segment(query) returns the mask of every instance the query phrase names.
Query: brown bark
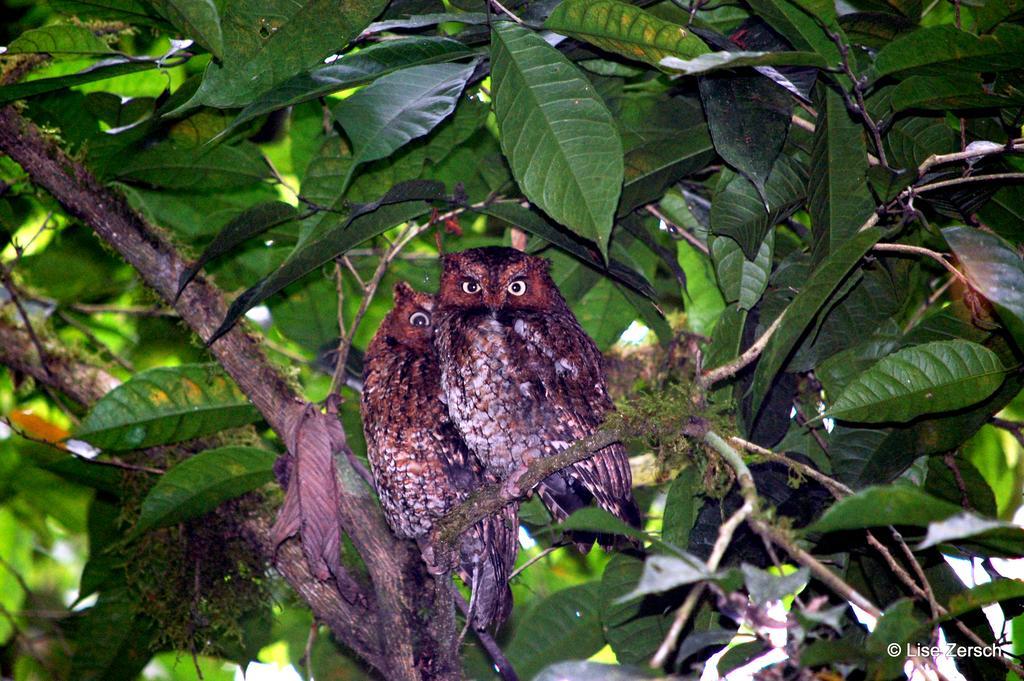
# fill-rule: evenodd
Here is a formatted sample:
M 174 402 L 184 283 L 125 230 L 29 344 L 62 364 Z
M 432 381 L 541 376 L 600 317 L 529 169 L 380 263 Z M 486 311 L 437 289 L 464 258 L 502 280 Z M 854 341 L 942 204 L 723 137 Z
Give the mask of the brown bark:
M 431 579 L 412 544 L 397 539 L 390 532 L 370 489 L 346 466 L 340 472 L 342 490 L 338 502 L 344 528 L 367 567 L 374 588 L 368 611 L 346 603 L 334 590 L 330 596 L 310 574 L 300 549 L 290 544 L 277 555 L 278 570 L 340 638 L 386 678 L 411 681 L 422 678 L 460 678 L 454 624 L 439 624 L 435 618 L 453 618 L 448 585 Z M 175 302 L 177 280 L 186 264 L 168 240 L 128 206 L 124 199 L 101 184 L 83 165 L 73 160 L 11 107 L 0 108 L 0 149 L 21 165 L 35 184 L 49 192 L 69 214 L 81 220 L 137 270 L 145 283 L 157 292 L 203 340 L 208 339 L 225 315 L 226 307 L 220 290 L 198 276 Z M 245 393 L 280 437 L 284 431 L 284 413 L 302 400 L 268 360 L 257 341 L 238 326 L 210 347 L 211 353 Z M 87 394 L 69 378 L 54 387 L 68 391 L 69 396 L 89 402 L 110 385 L 96 386 Z M 31 348 L 19 368 L 8 354 L 0 354 L 0 361 L 47 382 L 46 369 L 32 370 Z M 70 376 L 76 367 L 51 367 L 49 373 Z M 263 528 L 254 528 L 254 534 L 264 540 Z

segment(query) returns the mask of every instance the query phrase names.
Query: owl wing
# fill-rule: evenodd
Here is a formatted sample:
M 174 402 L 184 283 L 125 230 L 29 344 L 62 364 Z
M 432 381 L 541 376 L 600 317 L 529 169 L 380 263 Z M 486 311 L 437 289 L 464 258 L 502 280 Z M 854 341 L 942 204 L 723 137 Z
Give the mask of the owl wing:
M 600 351 L 574 318 L 568 313 L 527 316 L 513 325 L 513 332 L 522 337 L 522 355 L 515 364 L 516 380 L 521 384 L 529 384 L 532 395 L 544 409 L 532 409 L 528 412 L 544 441 L 545 455 L 551 455 L 568 447 L 576 440 L 594 434 L 602 424 L 607 413 L 614 408 L 606 387 Z M 539 492 L 543 500 L 553 502 L 548 507 L 559 520 L 588 502 L 575 483 L 580 483 L 601 507 L 634 527 L 640 527 L 640 515 L 631 490 L 632 482 L 627 453 L 621 444 L 615 443 L 567 469 L 568 479 L 561 483 L 555 480 L 545 481 Z

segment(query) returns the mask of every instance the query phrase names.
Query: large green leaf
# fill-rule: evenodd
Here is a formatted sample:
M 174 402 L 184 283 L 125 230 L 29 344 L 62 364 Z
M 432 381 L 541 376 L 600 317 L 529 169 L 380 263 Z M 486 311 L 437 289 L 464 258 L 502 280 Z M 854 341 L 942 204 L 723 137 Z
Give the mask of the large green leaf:
M 516 631 L 505 652 L 520 677 L 525 679 L 534 677 L 539 670 L 552 663 L 562 660 L 589 657 L 605 645 L 598 608 L 601 601 L 601 591 L 599 583 L 590 583 L 561 590 L 540 601 L 529 611 Z
M 98 37 L 87 27 L 67 24 L 59 24 L 26 31 L 8 44 L 4 55 L 43 53 L 56 56 L 67 55 L 113 55 L 109 45 Z
M 525 195 L 554 219 L 585 238 L 595 242 L 602 253 L 606 253 L 623 177 L 623 152 L 617 129 L 609 111 L 589 81 L 559 52 L 530 30 L 510 23 L 503 22 L 494 24 L 492 35 L 492 71 L 495 111 L 501 133 L 502 150 L 509 161 L 513 174 Z
M 769 207 L 767 211 L 759 193 L 751 182 L 740 174 L 724 179 L 714 194 L 710 214 L 711 231 L 716 235 L 731 237 L 739 244 L 747 260 L 754 260 L 765 238 L 773 225 L 796 210 L 806 195 L 807 181 L 806 170 L 797 160 L 783 153 L 777 159 L 765 188 Z
M 922 28 L 898 38 L 879 51 L 874 67 L 877 76 L 896 75 L 947 75 L 951 72 L 989 72 L 1024 68 L 1024 27 L 1009 24 L 1001 25 L 990 35 L 977 36 L 950 25 L 944 25 Z
M 416 66 L 385 75 L 341 102 L 333 110 L 332 115 L 344 128 L 354 148 L 350 167 L 341 189 L 342 195 L 347 188 L 357 165 L 386 157 L 411 140 L 425 135 L 453 112 L 467 80 L 475 68 L 475 63 L 464 65 L 443 63 Z
M 817 52 L 829 66 L 838 66 L 841 62 L 839 50 L 826 29 L 826 25 L 831 24 L 830 29 L 842 38 L 842 30 L 836 22 L 834 6 L 819 3 L 820 12 L 808 9 L 805 4 L 788 0 L 749 0 L 748 4 L 757 16 L 765 21 L 797 50 Z M 848 78 L 842 74 L 836 74 L 837 79 L 842 83 L 848 84 Z M 831 14 L 827 23 L 824 19 L 826 14 Z
M 165 472 L 143 500 L 139 518 L 131 534 L 136 537 L 152 529 L 168 526 L 203 515 L 224 502 L 258 488 L 273 479 L 273 468 L 277 455 L 270 451 L 251 447 L 229 446 L 204 451 L 179 463 Z
M 997 306 L 1001 318 L 1013 334 L 1019 346 L 1024 347 L 1024 261 L 1016 250 L 1001 237 L 968 227 L 950 227 L 943 230 L 943 235 L 962 265 L 973 288 Z
M 776 375 L 782 368 L 801 338 L 825 303 L 863 256 L 883 235 L 876 227 L 860 232 L 827 257 L 812 274 L 810 278 L 784 312 L 785 316 L 766 346 L 757 364 L 753 381 L 751 410 L 753 414 L 757 413 Z
M 632 590 L 639 580 L 644 568 L 643 560 L 624 554 L 616 554 L 605 568 L 601 581 L 602 600 L 601 605 L 601 617 L 606 637 L 621 664 L 639 664 L 650 659 L 667 633 L 670 621 L 662 609 L 645 604 L 643 597 L 621 602 L 620 598 Z
M 765 185 L 785 142 L 790 123 L 792 99 L 786 91 L 764 76 L 749 72 L 715 74 L 699 78 L 699 87 L 712 139 L 718 152 L 728 164 L 739 171 L 754 184 L 765 205 L 769 205 Z
M 902 349 L 882 359 L 849 383 L 827 413 L 834 418 L 863 422 L 906 422 L 922 414 L 956 410 L 983 400 L 993 393 L 1001 384 L 1005 370 L 997 355 L 981 345 L 963 340 L 933 342 Z
M 102 60 L 99 64 L 93 64 L 73 74 L 35 79 L 0 87 L 0 105 L 13 101 L 93 82 L 158 68 L 157 60 L 132 58 L 120 56 Z
M 376 202 L 354 207 L 346 217 L 330 215 L 316 227 L 316 234 L 299 245 L 276 270 L 242 293 L 234 300 L 221 324 L 207 342 L 212 343 L 230 329 L 244 313 L 313 270 L 362 242 L 374 237 L 397 225 L 408 221 L 428 211 L 430 207 L 428 200 L 439 200 L 445 198 L 443 184 L 431 181 L 410 181 L 395 186 Z
M 228 108 L 248 105 L 258 95 L 305 70 L 321 64 L 323 59 L 343 48 L 365 28 L 384 8 L 387 0 L 347 0 L 341 5 L 331 0 L 309 0 L 270 7 L 262 0 L 239 0 L 227 4 L 223 9 L 220 24 L 222 29 L 223 59 L 209 63 L 196 94 L 178 112 L 204 105 L 219 108 Z
M 588 42 L 608 51 L 657 66 L 667 57 L 687 59 L 708 52 L 707 46 L 683 26 L 666 21 L 636 6 L 616 0 L 564 0 L 551 14 L 545 23 L 545 28 Z
M 1009 86 L 1004 82 L 997 80 L 993 83 L 984 83 L 980 74 L 971 73 L 967 74 L 950 74 L 943 77 L 923 76 L 911 76 L 897 85 L 892 92 L 891 105 L 895 111 L 914 109 L 935 110 L 993 108 L 1024 105 L 1024 92 Z
M 943 520 L 961 512 L 962 508 L 957 505 L 937 498 L 909 485 L 892 485 L 866 488 L 854 495 L 840 500 L 828 508 L 823 516 L 803 530 L 808 533 L 838 531 L 890 525 L 907 525 L 925 527 L 932 522 Z
M 207 148 L 184 147 L 168 142 L 129 155 L 117 170 L 118 179 L 146 184 L 169 189 L 192 190 L 234 189 L 254 184 L 269 176 L 269 171 L 256 147 L 248 144 Z
M 472 50 L 456 40 L 438 37 L 414 37 L 405 39 L 381 42 L 346 55 L 333 63 L 292 77 L 269 91 L 262 94 L 240 112 L 220 136 L 225 135 L 247 122 L 278 109 L 308 101 L 364 83 L 397 70 L 419 65 L 457 60 L 474 54 Z
M 175 367 L 155 368 L 140 372 L 125 383 L 111 391 L 96 403 L 74 433 L 75 437 L 105 450 L 128 450 L 193 439 L 257 421 L 261 416 L 235 385 L 215 364 L 190 364 Z
M 851 238 L 872 213 L 876 206 L 867 186 L 867 159 L 862 126 L 849 115 L 843 97 L 831 88 L 819 85 L 818 110 L 810 163 L 808 198 L 811 217 L 815 260 L 819 261 Z
M 176 26 L 219 59 L 224 59 L 224 44 L 220 18 L 215 0 L 154 0 L 153 4 Z
M 741 309 L 750 311 L 757 303 L 766 289 L 771 270 L 774 241 L 774 233 L 770 231 L 761 245 L 754 260 L 747 260 L 741 248 L 732 238 L 721 236 L 710 240 L 712 257 L 721 291 L 727 303 L 738 302 Z

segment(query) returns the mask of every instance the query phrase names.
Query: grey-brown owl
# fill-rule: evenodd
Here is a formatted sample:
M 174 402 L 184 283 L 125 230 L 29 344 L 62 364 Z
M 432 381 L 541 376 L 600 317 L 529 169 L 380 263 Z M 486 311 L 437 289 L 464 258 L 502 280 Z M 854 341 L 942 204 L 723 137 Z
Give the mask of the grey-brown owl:
M 451 421 L 441 399 L 439 366 L 432 342 L 432 297 L 399 282 L 394 291 L 394 307 L 383 321 L 365 353 L 361 411 L 369 461 L 385 515 L 396 535 L 418 540 L 422 548 L 435 522 L 490 477 L 472 457 Z M 518 530 L 517 505 L 511 505 L 466 530 L 458 545 L 458 572 L 474 592 L 471 598 L 474 626 L 480 629 L 503 622 L 510 612 L 512 596 L 506 581 L 516 559 Z
M 441 364 L 441 378 L 450 416 L 475 456 L 493 473 L 504 478 L 537 458 L 549 456 L 596 431 L 613 405 L 607 390 L 600 351 L 579 324 L 549 274 L 549 261 L 508 248 L 486 247 L 445 255 L 435 314 L 435 344 Z M 610 445 L 591 457 L 545 479 L 536 490 L 555 520 L 561 520 L 591 500 L 631 525 L 639 527 L 640 515 L 631 491 L 631 475 L 626 451 L 621 444 Z

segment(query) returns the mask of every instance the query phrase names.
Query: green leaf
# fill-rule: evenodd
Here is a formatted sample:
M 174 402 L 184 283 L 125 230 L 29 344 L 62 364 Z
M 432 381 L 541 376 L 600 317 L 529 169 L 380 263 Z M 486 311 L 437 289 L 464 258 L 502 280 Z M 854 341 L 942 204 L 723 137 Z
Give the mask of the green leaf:
M 714 263 L 719 286 L 727 303 L 739 301 L 739 307 L 744 310 L 751 310 L 757 303 L 766 289 L 772 266 L 772 257 L 774 245 L 774 232 L 770 231 L 762 243 L 754 260 L 747 260 L 737 242 L 729 237 L 713 237 L 710 241 L 712 259 Z
M 707 256 L 684 240 L 678 240 L 677 245 L 678 264 L 685 271 L 687 286 L 683 293 L 683 301 L 686 314 L 686 327 L 696 333 L 707 335 L 711 332 L 726 306 L 716 282 L 712 264 Z
M 204 105 L 217 108 L 229 108 L 248 105 L 255 97 L 307 69 L 320 65 L 325 58 L 342 48 L 362 31 L 384 8 L 387 0 L 346 0 L 342 6 L 331 0 L 307 0 L 281 5 L 269 12 L 263 0 L 239 0 L 224 5 L 220 22 L 223 40 L 223 59 L 209 64 L 194 96 L 174 113 Z
M 688 546 L 690 533 L 695 521 L 701 505 L 701 495 L 703 488 L 700 472 L 697 467 L 691 465 L 681 471 L 669 486 L 665 501 L 662 530 L 662 540 L 680 549 Z
M 197 260 L 179 275 L 177 296 L 179 296 L 186 286 L 209 261 L 230 252 L 249 239 L 277 226 L 296 218 L 298 212 L 291 205 L 277 201 L 259 203 L 247 209 L 227 223 L 218 233 L 213 242 L 205 249 Z
M 976 291 L 994 304 L 1002 320 L 1012 333 L 1019 346 L 1024 347 L 1024 261 L 1013 246 L 998 236 L 968 227 L 948 227 L 941 232 L 959 260 L 972 287 Z
M 685 553 L 683 557 L 660 555 L 649 555 L 644 562 L 643 572 L 634 589 L 620 598 L 618 602 L 625 602 L 645 595 L 665 592 L 686 585 L 712 578 L 714 573 L 708 572 L 706 565 L 698 557 Z
M 275 110 L 309 101 L 362 84 L 397 70 L 420 65 L 458 60 L 473 55 L 472 50 L 456 40 L 437 37 L 415 37 L 375 44 L 346 55 L 335 62 L 295 76 L 259 96 L 250 104 L 240 111 L 233 121 L 218 137 L 226 135 L 251 120 Z
M 608 563 L 601 579 L 601 616 L 606 638 L 614 651 L 619 662 L 625 664 L 640 664 L 650 659 L 663 639 L 670 625 L 669 619 L 662 610 L 645 607 L 643 597 L 623 602 L 619 599 L 631 590 L 640 578 L 644 568 L 642 560 L 625 554 L 615 554 Z
M 259 488 L 273 479 L 273 466 L 277 456 L 274 452 L 251 447 L 229 446 L 204 451 L 179 463 L 165 472 L 143 500 L 139 517 L 131 536 L 136 537 L 155 528 L 164 527 L 206 514 L 225 501 Z
M 519 676 L 524 679 L 532 678 L 542 669 L 552 663 L 568 659 L 590 657 L 605 645 L 598 609 L 601 599 L 600 584 L 590 583 L 561 590 L 538 602 L 525 616 L 505 652 Z
M 84 84 L 157 68 L 158 64 L 156 60 L 138 59 L 117 56 L 102 60 L 98 63 L 73 74 L 68 75 L 42 78 L 0 87 L 0 104 L 31 97 Z
M 962 593 L 953 595 L 949 600 L 947 607 L 948 613 L 941 619 L 946 620 L 958 617 L 964 614 L 1005 600 L 1018 599 L 1024 597 L 1024 580 L 1016 579 L 1004 579 L 978 585 Z
M 926 536 L 915 549 L 920 551 L 945 543 L 959 543 L 966 539 L 977 538 L 986 543 L 981 535 L 989 535 L 989 539 L 996 536 L 998 546 L 999 539 L 1012 541 L 1017 540 L 1017 555 L 1024 546 L 1024 531 L 1012 522 L 986 518 L 971 512 L 963 512 L 942 520 L 933 522 L 928 525 Z M 1000 531 L 1005 537 L 997 537 Z
M 819 261 L 850 239 L 871 215 L 876 206 L 867 186 L 867 159 L 862 126 L 852 119 L 841 96 L 831 88 L 819 85 L 818 112 L 811 154 L 808 191 L 809 211 L 811 215 L 815 262 Z
M 868 668 L 871 678 L 882 679 L 898 678 L 901 674 L 911 643 L 919 643 L 926 632 L 924 624 L 915 616 L 913 600 L 901 598 L 888 606 L 865 643 L 866 652 L 870 655 Z
M 846 420 L 864 422 L 908 421 L 922 414 L 957 410 L 983 400 L 993 393 L 1002 382 L 1005 369 L 996 354 L 979 344 L 961 340 L 934 342 L 902 349 L 882 359 L 848 384 L 827 413 L 831 417 Z
M 687 59 L 708 52 L 707 46 L 684 27 L 664 20 L 636 6 L 615 0 L 565 0 L 554 9 L 544 24 L 545 28 L 592 44 L 605 50 L 636 60 L 657 66 L 667 57 Z
M 975 36 L 952 25 L 944 24 L 920 29 L 898 38 L 880 50 L 875 61 L 874 69 L 876 76 L 896 75 L 905 76 L 911 75 L 942 76 L 955 72 L 991 72 L 1024 68 L 1024 27 L 1008 24 L 999 26 L 992 35 Z
M 909 118 L 901 118 L 895 121 L 886 136 L 884 142 L 888 148 L 889 162 L 895 167 L 915 169 L 932 154 L 948 153 L 959 149 L 958 135 L 949 126 L 943 118 L 916 116 Z M 916 179 L 916 171 L 910 178 Z
M 841 62 L 839 50 L 823 26 L 824 13 L 809 12 L 799 3 L 788 0 L 749 0 L 748 5 L 753 9 L 754 14 L 765 21 L 788 41 L 796 51 L 812 51 L 820 55 L 829 67 L 838 66 Z M 842 30 L 831 17 L 831 30 L 842 38 L 844 43 L 849 43 L 842 35 Z M 848 84 L 848 79 L 845 75 L 837 74 L 837 78 L 841 83 Z M 829 13 L 834 17 L 834 6 Z
M 766 206 L 770 205 L 765 185 L 785 142 L 790 123 L 792 100 L 788 93 L 769 79 L 756 73 L 713 74 L 699 79 L 699 89 L 707 117 L 709 129 L 717 151 L 728 164 L 740 172 L 753 183 Z
M 756 415 L 776 375 L 782 368 L 801 338 L 825 303 L 859 261 L 882 236 L 882 232 L 875 227 L 858 233 L 826 258 L 815 270 L 808 281 L 784 312 L 785 316 L 777 329 L 768 342 L 757 364 L 753 381 L 751 412 Z
M 235 385 L 215 364 L 191 364 L 174 367 L 156 368 L 140 372 L 125 383 L 111 391 L 97 402 L 74 433 L 74 437 L 106 450 L 129 450 L 193 439 L 257 421 L 261 416 Z
M 169 189 L 190 190 L 233 189 L 254 184 L 269 176 L 269 171 L 258 150 L 254 145 L 221 146 L 210 148 L 182 147 L 168 141 L 127 156 L 117 172 L 118 179 L 131 182 L 138 182 Z
M 806 196 L 807 182 L 807 171 L 797 160 L 786 154 L 781 154 L 775 163 L 765 189 L 769 208 L 766 212 L 764 203 L 754 185 L 743 176 L 733 175 L 717 188 L 714 194 L 710 214 L 711 231 L 716 235 L 731 237 L 739 244 L 748 260 L 755 259 L 764 240 L 773 225 L 796 210 Z
M 140 674 L 152 655 L 151 646 L 158 633 L 158 628 L 152 620 L 141 614 L 139 604 L 135 599 L 136 595 L 128 587 L 122 586 L 102 593 L 95 605 L 85 610 L 74 624 L 74 639 L 77 643 L 76 653 L 73 657 L 69 678 L 85 681 L 106 681 L 112 679 L 135 679 Z
M 224 45 L 220 17 L 214 0 L 154 0 L 153 4 L 176 26 L 219 59 L 224 59 Z
M 902 525 L 924 527 L 933 522 L 943 520 L 963 511 L 958 505 L 937 498 L 909 485 L 871 486 L 852 496 L 839 500 L 827 509 L 819 519 L 804 529 L 805 533 L 823 533 L 890 525 Z
M 502 149 L 524 194 L 551 217 L 581 236 L 596 243 L 602 254 L 606 253 L 623 177 L 623 151 L 614 121 L 600 97 L 589 82 L 570 62 L 535 33 L 514 24 L 502 22 L 494 25 L 492 36 L 492 72 L 495 112 L 500 129 Z
M 956 74 L 943 77 L 911 76 L 897 85 L 892 92 L 891 105 L 895 111 L 914 109 L 945 111 L 951 109 L 997 108 L 1024 105 L 1024 92 L 1011 88 L 1001 92 L 998 87 L 999 81 L 992 85 L 983 83 L 980 74 L 971 73 L 962 75 Z
M 112 51 L 109 45 L 98 37 L 87 27 L 67 24 L 60 24 L 26 31 L 12 41 L 3 53 L 5 55 L 43 53 L 53 55 L 111 55 Z
M 475 62 L 468 65 L 444 64 L 430 64 L 412 67 L 382 76 L 369 85 L 339 103 L 332 112 L 333 117 L 341 124 L 354 148 L 348 174 L 342 185 L 341 194 L 345 192 L 357 165 L 386 157 L 411 140 L 425 135 L 453 112 L 467 80 L 475 69 Z
M 663 58 L 659 65 L 686 75 L 698 75 L 722 69 L 729 69 L 745 67 L 786 65 L 824 68 L 827 64 L 820 54 L 812 52 L 767 52 L 745 51 L 722 51 L 708 53 L 686 60 L 670 57 Z
M 431 181 L 410 181 L 395 186 L 377 201 L 354 208 L 345 219 L 330 215 L 317 226 L 315 235 L 299 245 L 275 271 L 242 293 L 234 300 L 221 324 L 207 342 L 211 344 L 229 330 L 245 312 L 300 278 L 353 247 L 397 225 L 408 221 L 428 211 L 430 206 L 426 201 L 445 199 L 443 184 Z

